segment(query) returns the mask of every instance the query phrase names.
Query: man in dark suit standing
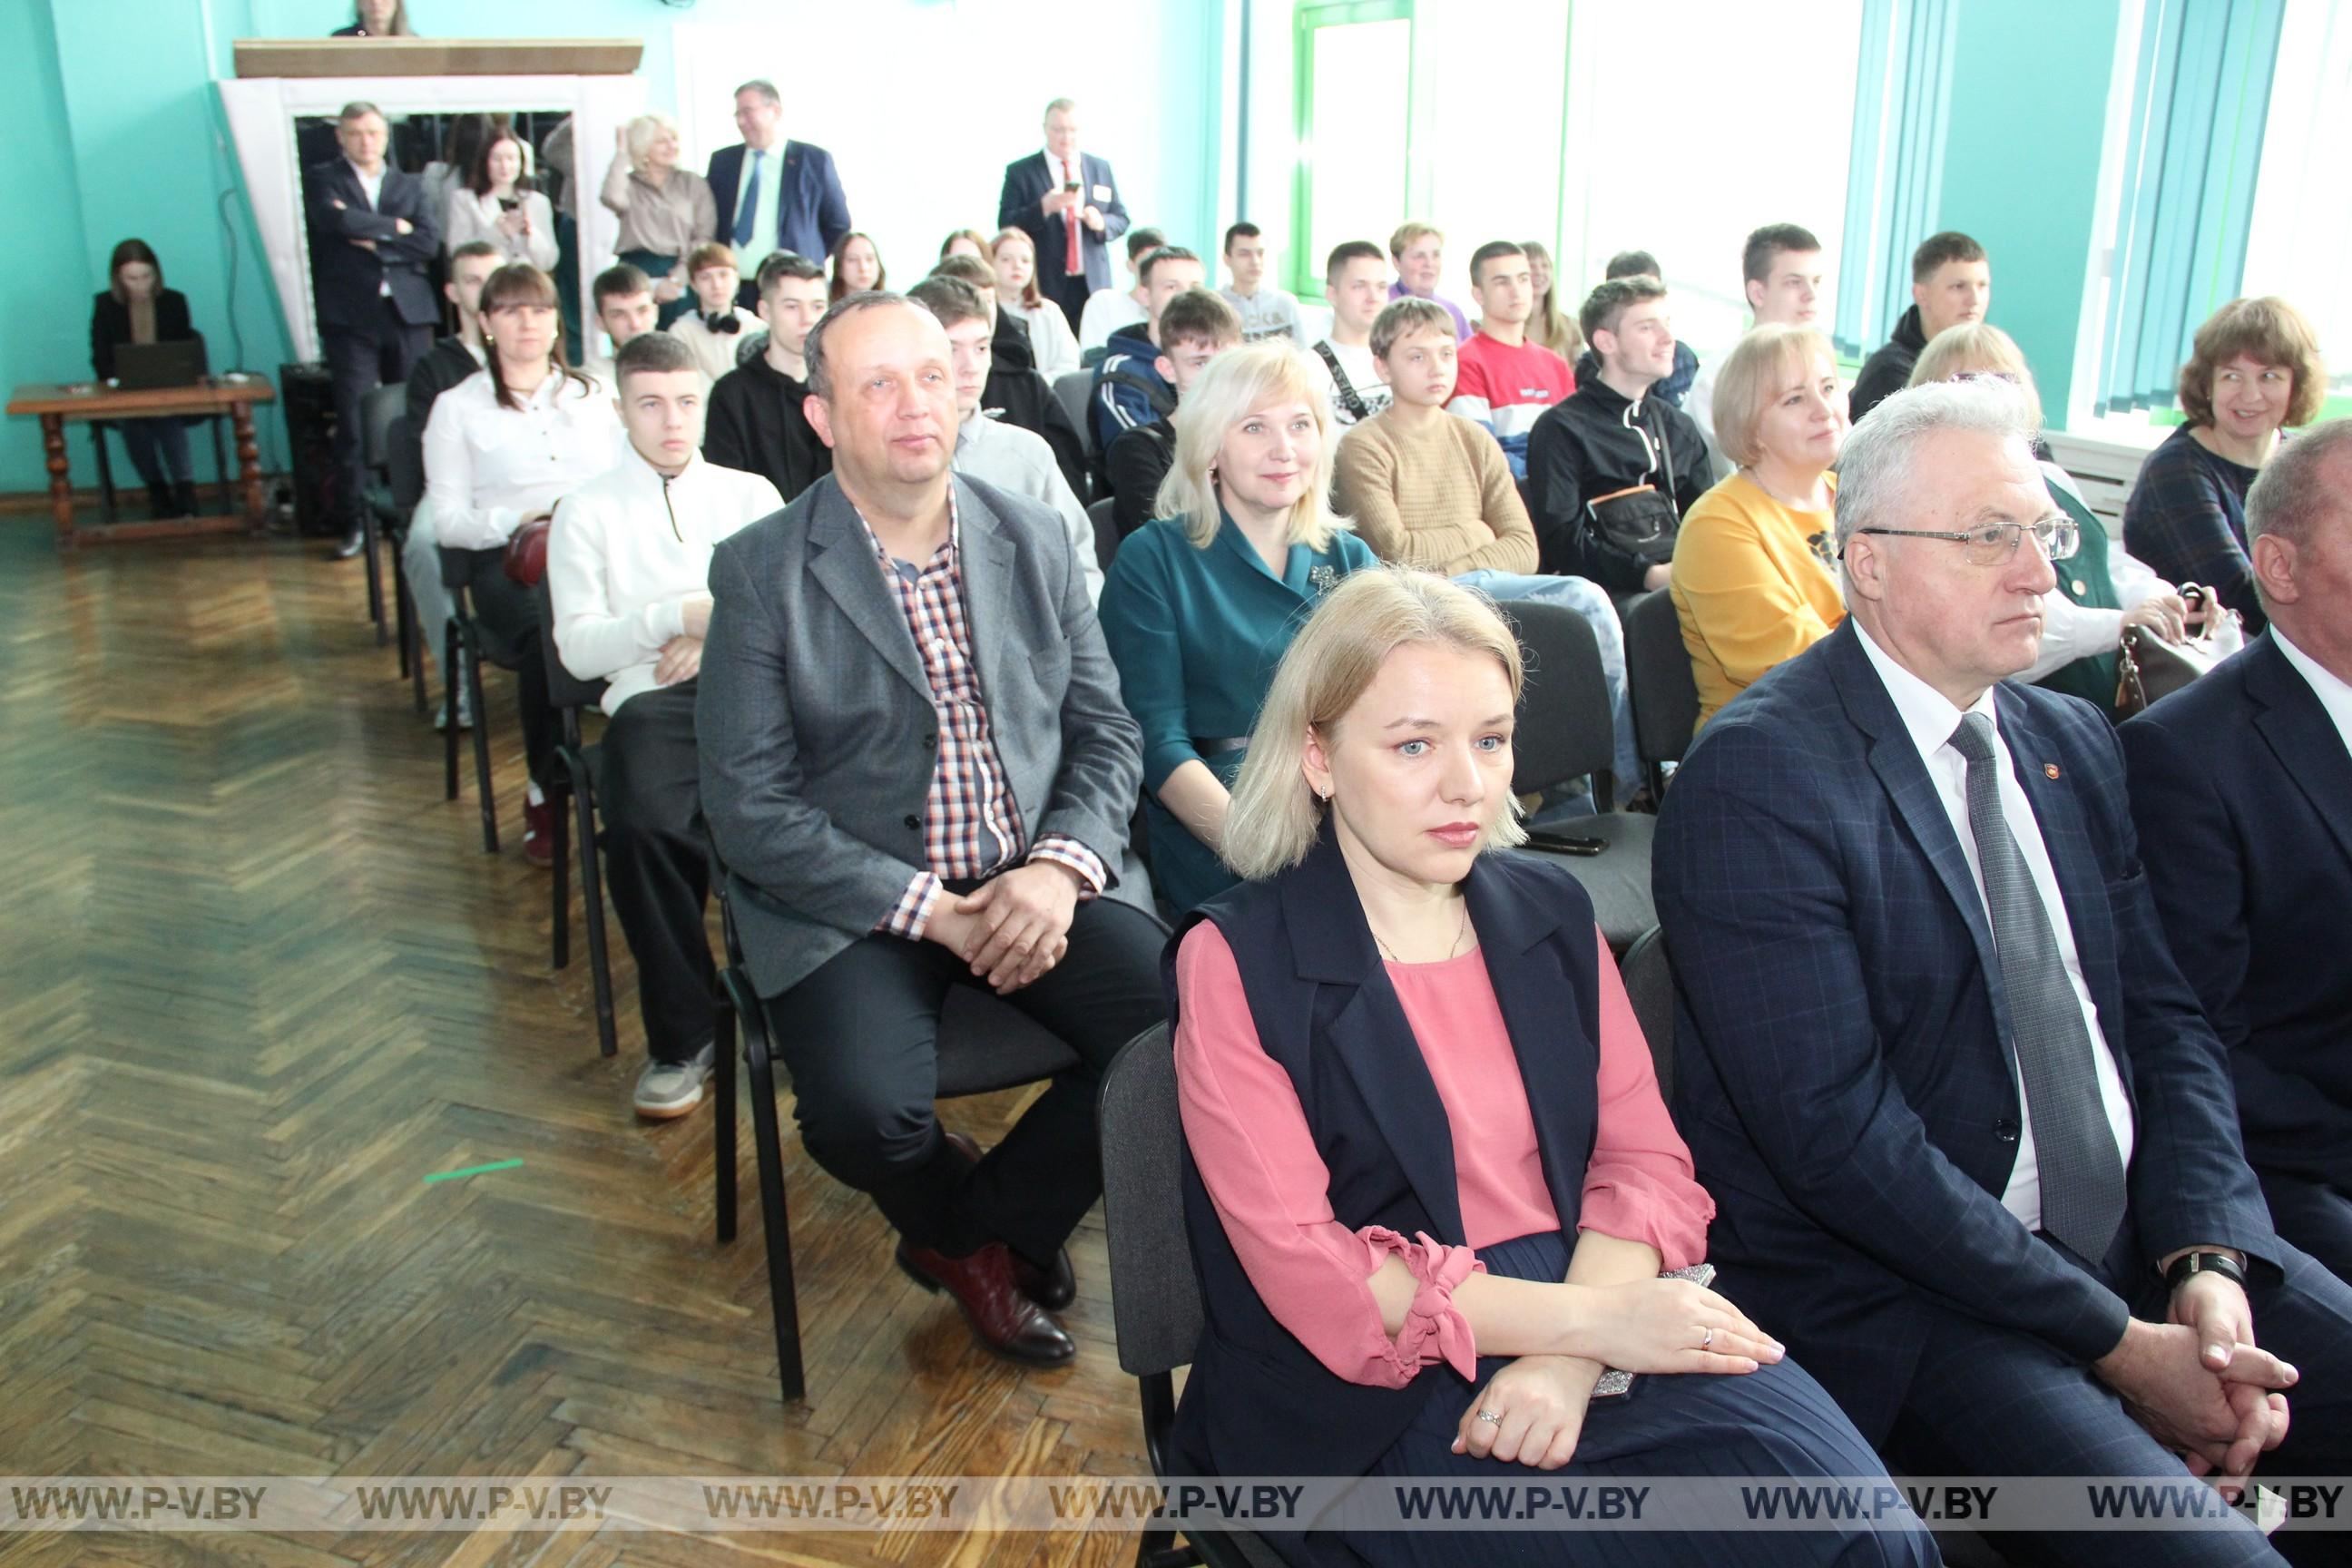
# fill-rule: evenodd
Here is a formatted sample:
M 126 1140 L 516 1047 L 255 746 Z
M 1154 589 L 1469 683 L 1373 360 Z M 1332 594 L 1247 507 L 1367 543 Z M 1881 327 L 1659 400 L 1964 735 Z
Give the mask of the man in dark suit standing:
M 2152 888 L 2175 958 L 2228 1051 L 2244 1142 L 2279 1232 L 2343 1277 L 2352 1278 L 2352 963 L 2347 960 L 2342 918 L 2352 910 L 2352 419 L 2322 424 L 2281 447 L 2247 495 L 2246 518 L 2252 572 L 2270 626 L 2235 657 L 2122 727 L 2133 806 Z
M 735 248 L 740 279 L 739 302 L 748 310 L 759 307 L 756 280 L 764 259 L 774 251 L 782 250 L 822 260 L 854 226 L 832 154 L 821 146 L 780 138 L 781 97 L 772 82 L 755 79 L 736 89 L 734 119 L 744 142 L 719 149 L 710 157 L 707 176 L 715 198 L 719 240 Z
M 703 807 L 730 881 L 746 961 L 793 1083 L 804 1147 L 835 1177 L 870 1194 L 900 1234 L 897 1263 L 927 1289 L 947 1289 L 989 1350 L 1030 1365 L 1066 1363 L 1075 1345 L 1051 1314 L 1075 1298 L 1064 1241 L 1101 1192 L 1094 1105 L 1101 1069 L 1126 1041 L 1164 1016 L 1157 967 L 1165 928 L 1125 899 L 1146 898 L 1140 879 L 1118 876 L 1141 773 L 1139 731 L 1127 712 L 1068 534 L 1051 508 L 952 472 L 958 418 L 950 340 L 936 319 L 897 295 L 869 291 L 836 304 L 808 334 L 806 418 L 834 452 L 834 468 L 788 507 L 719 544 L 709 576 L 714 605 L 700 668 L 697 719 Z M 940 1018 L 951 987 L 985 985 L 1067 1044 L 1076 1058 L 987 1156 L 941 1131 L 933 1109 Z
M 1836 523 L 1851 618 L 1837 633 L 1763 679 L 1712 720 L 1664 798 L 1654 878 L 1678 984 L 1677 1118 L 1719 1212 L 1709 1242 L 1724 1289 L 1806 1362 L 1894 1466 L 1938 1475 L 2170 1476 L 2247 1473 L 2273 1447 L 2279 1474 L 2339 1474 L 2352 1463 L 2352 1289 L 2275 1234 L 2242 1147 L 2221 1048 L 2168 952 L 2137 854 L 2115 736 L 2089 705 L 2011 680 L 2039 651 L 2042 597 L 2074 542 L 2041 483 L 2024 402 L 2011 387 L 1988 382 L 1921 387 L 1889 397 L 1844 447 Z M 2086 1515 L 2078 1531 L 2000 1535 L 2011 1560 L 2077 1565 L 2276 1562 L 2251 1524 L 2169 1532 L 2095 1533 Z M 2288 1528 L 2281 1550 L 2328 1561 L 2343 1538 Z
M 1092 291 L 1110 287 L 1111 274 L 1108 246 L 1125 233 L 1130 222 L 1108 161 L 1079 151 L 1080 125 L 1076 101 L 1064 97 L 1049 103 L 1045 116 L 1045 149 L 1008 164 L 1001 194 L 998 226 L 1022 227 L 1034 240 L 1038 286 L 1061 307 L 1075 331 Z
M 359 509 L 365 483 L 362 463 L 362 401 L 380 384 L 404 383 L 411 368 L 429 349 L 439 311 L 425 271 L 441 241 L 438 220 L 427 211 L 422 183 L 386 162 L 389 123 L 374 104 L 354 100 L 341 110 L 335 131 L 341 155 L 305 170 L 304 184 L 316 313 L 331 379 L 337 422 L 332 448 L 341 489 L 336 500 L 346 532 L 336 554 L 351 559 L 363 547 Z

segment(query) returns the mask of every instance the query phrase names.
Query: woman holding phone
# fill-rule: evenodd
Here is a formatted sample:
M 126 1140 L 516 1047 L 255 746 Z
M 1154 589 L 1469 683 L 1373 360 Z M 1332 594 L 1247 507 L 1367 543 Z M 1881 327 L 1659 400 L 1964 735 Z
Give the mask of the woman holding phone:
M 558 264 L 559 251 L 551 206 L 547 197 L 530 186 L 524 143 L 511 129 L 500 127 L 487 139 L 477 154 L 466 184 L 449 193 L 444 231 L 450 252 L 476 239 L 494 245 L 507 262 L 527 262 L 547 272 Z

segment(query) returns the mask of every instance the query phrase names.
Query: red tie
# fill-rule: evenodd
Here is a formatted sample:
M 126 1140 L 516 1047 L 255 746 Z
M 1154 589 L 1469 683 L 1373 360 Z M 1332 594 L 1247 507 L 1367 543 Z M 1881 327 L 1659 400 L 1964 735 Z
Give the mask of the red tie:
M 1084 276 L 1081 257 L 1081 223 L 1078 207 L 1075 205 L 1065 213 L 1066 241 L 1065 262 L 1065 274 L 1075 277 Z M 1064 162 L 1066 184 L 1076 183 L 1078 175 L 1066 158 Z

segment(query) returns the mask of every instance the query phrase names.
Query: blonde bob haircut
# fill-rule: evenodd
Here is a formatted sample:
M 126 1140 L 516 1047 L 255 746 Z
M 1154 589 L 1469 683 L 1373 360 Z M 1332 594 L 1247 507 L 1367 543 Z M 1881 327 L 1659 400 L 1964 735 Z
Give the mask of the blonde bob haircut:
M 1763 416 L 1781 392 L 1809 377 L 1816 355 L 1836 374 L 1836 355 L 1828 337 L 1814 328 L 1785 324 L 1759 325 L 1740 338 L 1724 360 L 1717 374 L 1712 411 L 1720 451 L 1736 466 L 1748 468 L 1761 459 L 1763 452 L 1759 435 Z
M 2041 426 L 2043 412 L 2035 382 L 2027 361 L 2013 339 L 1999 327 L 1979 321 L 1954 326 L 1937 335 L 1919 354 L 1908 384 L 1914 386 L 1949 381 L 1958 374 L 1970 373 L 2009 377 L 2024 400 L 2035 427 Z
M 1296 636 L 1276 669 L 1234 784 L 1220 855 L 1229 868 L 1245 880 L 1262 880 L 1304 861 L 1320 834 L 1326 805 L 1315 795 L 1303 773 L 1304 747 L 1311 729 L 1328 741 L 1394 651 L 1407 646 L 1438 646 L 1491 657 L 1505 673 L 1516 708 L 1525 682 L 1521 649 L 1513 631 L 1486 595 L 1431 574 L 1394 567 L 1371 567 L 1350 574 L 1321 601 Z M 1517 799 L 1504 789 L 1480 851 L 1520 845 L 1527 839 Z
M 1292 510 L 1286 541 L 1321 552 L 1345 521 L 1332 512 L 1328 501 L 1335 447 L 1328 396 L 1307 355 L 1286 341 L 1277 340 L 1232 350 L 1213 359 L 1185 395 L 1174 417 L 1175 448 L 1172 466 L 1156 496 L 1153 516 L 1183 519 L 1188 540 L 1197 548 L 1209 549 L 1220 531 L 1223 512 L 1214 470 L 1227 433 L 1255 410 L 1275 404 L 1302 403 L 1311 410 L 1319 434 L 1318 452 L 1302 495 Z
M 679 135 L 678 125 L 669 115 L 656 111 L 639 115 L 628 122 L 625 133 L 625 142 L 632 168 L 641 167 L 653 143 L 664 132 L 676 138 Z

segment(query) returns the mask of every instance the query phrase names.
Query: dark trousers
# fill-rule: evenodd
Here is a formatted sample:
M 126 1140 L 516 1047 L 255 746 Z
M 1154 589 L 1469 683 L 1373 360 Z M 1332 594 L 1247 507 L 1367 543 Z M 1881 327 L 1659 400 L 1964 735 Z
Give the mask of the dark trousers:
M 469 552 L 471 575 L 467 585 L 474 614 L 482 632 L 484 657 L 515 673 L 520 728 L 524 738 L 530 777 L 543 788 L 559 734 L 541 653 L 536 597 L 531 589 L 510 580 L 505 574 L 502 550 Z
M 1074 334 L 1079 330 L 1086 304 L 1093 290 L 1084 273 L 1070 275 L 1060 271 L 1061 257 L 1039 259 L 1036 279 L 1041 292 L 1061 307 Z
M 2129 1415 L 2118 1397 L 2084 1366 L 2041 1341 L 1937 1308 L 1898 1422 L 1884 1448 L 1892 1466 L 1920 1475 L 2139 1476 L 2185 1480 L 2182 1463 Z M 2284 1281 L 2248 1291 L 2260 1343 L 2299 1368 L 2301 1379 L 2288 1393 L 2292 1428 L 2281 1448 L 2263 1458 L 2256 1476 L 2334 1477 L 2352 1472 L 2352 1289 L 2305 1254 L 2285 1245 Z M 2291 1524 L 2265 1542 L 2252 1523 L 2231 1528 L 2036 1534 L 2004 1531 L 1989 1540 L 2013 1564 L 2074 1568 L 2208 1568 L 2211 1565 L 2346 1563 L 2352 1539 L 2340 1531 L 2297 1533 Z M 2164 1321 L 2167 1288 L 2151 1273 L 2145 1287 L 2122 1292 L 2141 1318 Z
M 1001 1143 L 973 1168 L 947 1145 L 935 1115 L 939 1022 L 950 985 L 981 984 L 945 947 L 877 933 L 863 938 L 766 1006 L 777 1053 L 790 1072 L 803 1145 L 823 1168 L 846 1184 L 868 1194 L 909 1243 L 959 1257 L 997 1238 L 1034 1263 L 1047 1266 L 1101 1191 L 1096 1104 L 1101 1071 L 1126 1042 L 1165 1016 L 1158 967 L 1165 933 L 1156 921 L 1130 905 L 1102 897 L 1077 906 L 1064 959 L 1036 983 L 1003 999 L 1069 1045 L 1079 1065 L 1056 1076 Z
M 716 971 L 704 925 L 710 871 L 699 810 L 695 725 L 696 683 L 691 681 L 635 694 L 624 702 L 604 731 L 599 791 L 607 888 L 638 973 L 640 1006 L 650 1056 L 655 1061 L 681 1062 L 698 1053 L 712 1037 Z
M 365 482 L 363 458 L 362 404 L 366 394 L 381 384 L 404 383 L 415 363 L 431 348 L 432 324 L 411 325 L 401 320 L 393 299 L 383 297 L 379 317 L 364 327 L 331 326 L 322 328 L 323 346 L 331 374 L 336 422 L 331 449 L 340 489 L 337 501 L 341 522 L 346 529 L 357 529 Z
M 2259 1167 L 2255 1168 L 2276 1232 L 2344 1280 L 2352 1281 L 2352 1193 L 2331 1184 Z
M 113 423 L 132 463 L 143 481 L 152 488 L 193 481 L 193 468 L 186 422 L 175 416 L 121 420 Z

